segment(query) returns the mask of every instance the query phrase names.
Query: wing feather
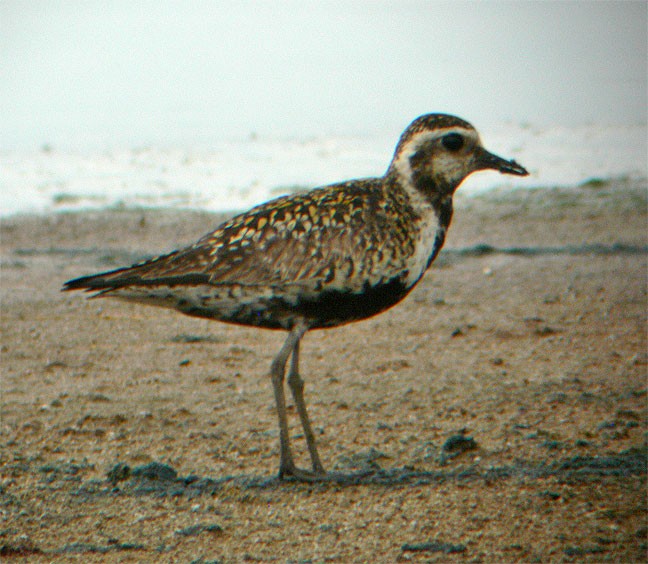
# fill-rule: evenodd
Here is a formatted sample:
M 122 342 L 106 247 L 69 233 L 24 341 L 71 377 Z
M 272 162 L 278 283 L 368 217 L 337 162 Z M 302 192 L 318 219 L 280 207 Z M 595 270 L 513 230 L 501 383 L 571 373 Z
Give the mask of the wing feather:
M 380 255 L 384 264 L 380 276 L 390 277 L 404 268 L 403 264 L 394 258 L 403 253 L 395 252 L 395 247 L 404 245 L 407 229 L 393 230 L 393 217 L 406 217 L 402 210 L 385 210 L 380 207 L 381 196 L 376 178 L 349 184 L 337 184 L 298 195 L 283 197 L 254 208 L 248 212 L 234 217 L 203 237 L 193 245 L 127 268 L 70 281 L 65 288 L 109 289 L 130 286 L 195 284 L 269 286 L 298 285 L 314 289 L 330 284 L 341 285 L 350 290 L 361 288 Z

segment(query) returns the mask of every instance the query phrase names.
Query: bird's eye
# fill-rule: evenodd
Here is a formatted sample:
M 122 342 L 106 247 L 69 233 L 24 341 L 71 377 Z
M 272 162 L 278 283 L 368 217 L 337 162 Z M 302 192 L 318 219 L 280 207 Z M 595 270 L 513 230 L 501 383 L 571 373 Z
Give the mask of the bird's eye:
M 464 140 L 463 136 L 457 133 L 450 133 L 442 137 L 442 143 L 445 148 L 450 151 L 455 152 L 461 149 L 464 144 Z

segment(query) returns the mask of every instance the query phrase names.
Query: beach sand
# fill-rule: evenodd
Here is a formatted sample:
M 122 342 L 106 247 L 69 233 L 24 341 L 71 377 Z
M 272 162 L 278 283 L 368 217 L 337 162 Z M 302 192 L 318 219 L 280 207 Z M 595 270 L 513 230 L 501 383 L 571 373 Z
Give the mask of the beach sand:
M 458 200 L 444 252 L 405 302 L 370 320 L 305 336 L 301 358 L 306 398 L 325 466 L 347 476 L 326 484 L 279 483 L 276 410 L 267 369 L 286 335 L 189 318 L 171 311 L 59 292 L 64 280 L 120 266 L 191 243 L 223 219 L 206 213 L 151 210 L 120 210 L 5 218 L 1 224 L 2 382 L 0 445 L 0 555 L 37 562 L 64 561 L 175 562 L 644 561 L 647 549 L 646 506 L 646 287 L 648 231 L 645 182 L 595 182 L 572 189 L 504 191 Z M 294 443 L 302 467 L 309 463 L 295 410 L 289 407 Z

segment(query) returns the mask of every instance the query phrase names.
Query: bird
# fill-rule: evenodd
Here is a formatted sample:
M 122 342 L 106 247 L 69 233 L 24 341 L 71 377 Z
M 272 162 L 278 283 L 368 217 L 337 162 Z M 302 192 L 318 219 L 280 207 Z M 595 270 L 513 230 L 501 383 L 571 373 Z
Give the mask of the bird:
M 328 477 L 318 452 L 304 397 L 304 381 L 299 372 L 300 343 L 308 331 L 335 327 L 375 316 L 402 301 L 423 277 L 443 246 L 453 214 L 453 196 L 462 181 L 474 172 L 489 169 L 505 174 L 527 176 L 527 170 L 513 160 L 507 160 L 484 149 L 477 131 L 469 122 L 450 114 L 432 113 L 418 117 L 403 131 L 384 176 L 349 180 L 274 199 L 231 218 L 190 246 L 126 267 L 69 280 L 62 289 L 94 292 L 93 297 L 107 297 L 173 309 L 187 315 L 240 325 L 286 331 L 288 336 L 269 367 L 279 423 L 279 480 L 318 481 Z M 308 448 L 312 469 L 297 467 L 291 448 L 286 409 L 285 381 L 292 394 Z

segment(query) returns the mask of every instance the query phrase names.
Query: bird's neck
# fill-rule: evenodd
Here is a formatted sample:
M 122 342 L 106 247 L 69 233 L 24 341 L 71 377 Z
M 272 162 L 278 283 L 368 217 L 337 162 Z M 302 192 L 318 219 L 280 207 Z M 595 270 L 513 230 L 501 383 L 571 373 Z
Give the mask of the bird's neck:
M 427 263 L 426 270 L 431 265 L 442 248 L 445 241 L 446 234 L 452 219 L 453 211 L 453 201 L 451 195 L 444 200 L 439 202 L 436 212 L 439 223 L 435 236 L 434 244 Z
M 418 229 L 413 230 L 414 236 L 414 252 L 409 260 L 407 282 L 413 286 L 421 277 L 434 260 L 442 248 L 453 215 L 453 190 L 441 190 L 429 179 L 420 179 L 416 184 L 412 176 L 404 178 L 395 170 L 390 170 L 387 175 L 392 177 L 393 182 L 389 183 L 403 195 L 411 212 L 412 217 L 415 217 Z
M 445 231 L 449 227 L 453 211 L 453 195 L 457 186 L 451 185 L 439 179 L 423 174 L 415 172 L 404 174 L 396 167 L 390 167 L 386 175 L 387 179 L 392 180 L 387 185 L 394 186 L 405 194 L 411 207 L 417 216 L 423 219 L 429 216 L 435 216 L 439 223 L 439 227 Z

